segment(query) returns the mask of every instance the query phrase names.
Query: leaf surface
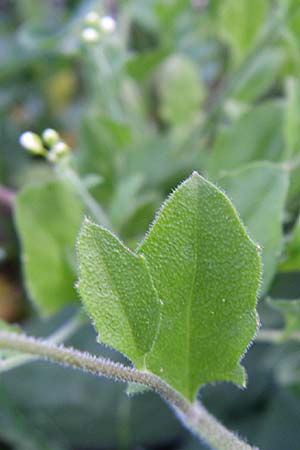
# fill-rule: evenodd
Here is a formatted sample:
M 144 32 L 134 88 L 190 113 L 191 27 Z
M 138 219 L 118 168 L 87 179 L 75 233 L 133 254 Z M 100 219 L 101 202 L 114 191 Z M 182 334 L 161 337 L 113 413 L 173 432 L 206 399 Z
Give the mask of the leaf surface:
M 244 351 L 254 335 L 257 325 L 255 306 L 260 273 L 260 264 L 257 246 L 250 240 L 237 214 L 227 197 L 213 185 L 195 173 L 190 178 L 180 185 L 164 204 L 148 234 L 137 251 L 146 258 L 153 281 L 163 304 L 161 308 L 162 316 L 158 336 L 151 352 L 146 358 L 147 368 L 165 380 L 189 400 L 194 400 L 199 385 L 218 380 L 229 380 L 245 385 L 245 371 L 239 362 Z
M 75 245 L 76 237 L 81 225 L 83 210 L 82 204 L 74 193 L 65 183 L 58 181 L 53 181 L 42 184 L 26 187 L 17 195 L 14 209 L 16 226 L 21 242 L 23 267 L 26 285 L 29 295 L 42 314 L 52 314 L 68 303 L 73 302 L 76 297 L 76 293 L 73 286 L 76 279 L 75 274 L 76 270 L 75 263 Z
M 86 220 L 81 231 L 78 242 L 78 255 L 80 263 L 80 278 L 78 289 L 84 305 L 93 322 L 96 329 L 99 334 L 98 341 L 115 348 L 129 357 L 137 368 L 144 368 L 144 362 L 145 356 L 151 349 L 156 335 L 159 322 L 159 300 L 148 270 L 144 257 L 140 255 L 136 255 L 129 250 L 113 235 L 105 229 Z

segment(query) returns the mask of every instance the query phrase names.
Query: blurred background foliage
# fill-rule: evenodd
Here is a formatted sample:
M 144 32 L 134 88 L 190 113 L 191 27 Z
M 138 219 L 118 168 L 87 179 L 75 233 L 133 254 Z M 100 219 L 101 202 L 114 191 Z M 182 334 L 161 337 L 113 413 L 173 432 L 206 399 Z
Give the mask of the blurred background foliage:
M 197 170 L 225 190 L 234 203 L 253 237 L 262 246 L 264 267 L 259 308 L 263 328 L 283 328 L 283 340 L 277 345 L 254 343 L 244 362 L 248 371 L 249 383 L 246 391 L 225 383 L 203 388 L 200 393 L 203 401 L 224 423 L 264 450 L 298 449 L 300 440 L 300 346 L 287 340 L 291 332 L 300 331 L 300 224 L 300 5 L 298 0 L 123 0 L 118 1 L 60 0 L 0 0 L 0 130 L 0 317 L 7 322 L 19 322 L 25 330 L 39 336 L 48 336 L 80 309 L 74 286 L 76 275 L 74 244 L 84 212 L 92 216 L 96 208 L 86 208 L 86 200 L 97 201 L 105 213 L 110 227 L 133 249 L 146 230 L 165 195 L 193 170 Z M 164 403 L 151 393 L 127 397 L 124 386 L 37 361 L 26 365 L 12 359 L 17 355 L 1 354 L 0 366 L 0 448 L 10 450 L 193 450 L 205 448 L 185 431 Z M 70 156 L 52 164 L 44 158 L 26 153 L 18 143 L 19 134 L 29 129 L 39 134 L 47 127 L 55 128 L 72 150 Z M 121 356 L 96 344 L 92 327 L 84 325 L 67 342 L 77 347 L 117 359 Z M 90 11 L 110 20 L 108 28 Z

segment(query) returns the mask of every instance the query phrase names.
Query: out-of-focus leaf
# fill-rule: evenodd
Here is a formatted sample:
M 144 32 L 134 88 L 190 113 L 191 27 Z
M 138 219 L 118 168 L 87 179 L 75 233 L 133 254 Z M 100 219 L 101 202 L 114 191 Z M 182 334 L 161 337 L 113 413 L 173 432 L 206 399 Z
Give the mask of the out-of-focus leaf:
M 209 174 L 214 178 L 218 175 L 231 170 L 236 169 L 247 163 L 261 160 L 280 161 L 284 151 L 284 143 L 282 125 L 284 110 L 284 106 L 280 101 L 273 100 L 264 103 L 243 114 L 240 118 L 219 132 L 215 142 L 209 164 Z
M 168 56 L 170 50 L 161 49 L 157 50 L 154 50 L 137 54 L 131 57 L 126 64 L 126 70 L 129 75 L 139 81 L 145 81 L 150 75 L 151 77 L 152 72 L 157 66 L 160 63 Z
M 228 43 L 232 51 L 233 58 L 235 63 L 240 62 L 245 55 L 253 46 L 261 28 L 266 18 L 269 7 L 268 2 L 259 0 L 248 1 L 248 0 L 227 0 L 219 4 L 219 26 L 221 27 L 220 32 Z
M 293 229 L 291 234 L 287 238 L 284 248 L 282 259 L 278 267 L 279 271 L 283 272 L 296 271 L 300 271 L 300 220 L 299 217 Z
M 17 195 L 15 203 L 15 220 L 22 247 L 22 257 L 25 280 L 29 296 L 42 314 L 52 314 L 66 304 L 75 301 L 76 295 L 74 288 L 75 276 L 75 240 L 81 225 L 83 210 L 83 206 L 78 198 L 64 182 L 52 181 L 39 185 L 28 186 Z
M 285 325 L 283 336 L 283 339 L 287 337 L 291 334 L 296 331 L 300 332 L 300 299 L 294 300 L 277 300 L 279 299 L 274 300 L 270 298 L 268 300 L 269 305 L 274 308 L 282 314 L 284 319 Z
M 197 115 L 200 116 L 201 108 L 205 93 L 197 68 L 193 62 L 186 57 L 174 54 L 167 59 L 160 68 L 157 75 L 157 87 L 160 98 L 160 114 L 163 120 L 174 126 L 187 125 L 192 126 L 197 118 Z
M 266 162 L 254 163 L 241 169 L 228 174 L 219 179 L 219 183 L 236 206 L 241 216 L 251 235 L 262 247 L 263 275 L 263 290 L 266 292 L 275 273 L 282 248 L 282 234 L 283 212 L 287 194 L 289 174 L 280 166 Z
M 286 146 L 286 159 L 293 157 L 296 153 L 300 153 L 300 135 L 299 131 L 300 127 L 300 87 L 299 80 L 291 77 L 286 80 L 287 105 L 286 107 L 285 120 L 285 126 L 284 131 Z
M 284 54 L 280 49 L 268 48 L 256 54 L 243 69 L 239 72 L 239 76 L 235 79 L 235 83 L 232 90 L 232 96 L 239 101 L 247 102 L 251 102 L 257 99 L 265 93 L 269 89 L 270 89 L 276 80 L 282 67 L 284 60 Z

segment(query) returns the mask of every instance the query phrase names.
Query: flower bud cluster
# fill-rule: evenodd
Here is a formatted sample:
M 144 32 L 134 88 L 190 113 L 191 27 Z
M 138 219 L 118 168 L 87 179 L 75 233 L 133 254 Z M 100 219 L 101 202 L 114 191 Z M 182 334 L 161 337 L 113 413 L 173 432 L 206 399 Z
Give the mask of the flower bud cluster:
M 70 148 L 61 138 L 59 134 L 56 130 L 50 128 L 46 128 L 40 136 L 34 132 L 28 131 L 23 132 L 20 136 L 19 141 L 22 147 L 32 154 L 46 157 L 50 161 L 54 163 L 60 158 L 70 152 Z
M 107 15 L 101 16 L 95 11 L 90 11 L 85 17 L 84 22 L 84 26 L 81 35 L 83 41 L 89 44 L 94 44 L 100 41 L 102 36 L 105 34 L 109 34 L 114 32 L 116 28 L 116 24 L 115 19 L 111 16 Z

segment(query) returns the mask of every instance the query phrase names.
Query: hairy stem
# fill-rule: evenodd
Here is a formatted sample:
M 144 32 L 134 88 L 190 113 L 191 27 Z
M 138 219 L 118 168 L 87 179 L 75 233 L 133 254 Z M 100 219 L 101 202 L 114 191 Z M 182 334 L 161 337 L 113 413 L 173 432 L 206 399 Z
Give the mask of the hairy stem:
M 64 161 L 60 164 L 56 168 L 57 173 L 60 178 L 69 182 L 77 193 L 78 195 L 93 217 L 98 223 L 100 225 L 111 228 L 108 217 L 102 208 L 93 197 L 90 193 L 85 185 L 75 171 L 71 168 L 69 164 Z
M 170 404 L 175 410 L 185 425 L 196 434 L 217 450 L 255 450 L 250 446 L 241 440 L 221 424 L 211 415 L 206 410 L 203 406 L 198 403 L 191 404 L 165 382 L 161 379 L 153 374 L 145 371 L 139 371 L 133 368 L 116 363 L 101 357 L 96 357 L 87 353 L 83 353 L 73 349 L 55 345 L 48 341 L 4 331 L 0 333 L 0 348 L 12 350 L 31 354 L 41 359 L 45 359 L 50 361 L 107 377 L 123 382 L 128 382 L 141 384 L 147 386 L 156 392 Z
M 62 342 L 72 336 L 83 324 L 84 320 L 81 314 L 77 314 L 69 320 L 56 330 L 48 337 L 47 336 L 46 341 L 56 344 Z M 39 357 L 38 355 L 21 353 L 16 355 L 0 361 L 0 371 L 5 372 L 20 366 L 37 360 Z

